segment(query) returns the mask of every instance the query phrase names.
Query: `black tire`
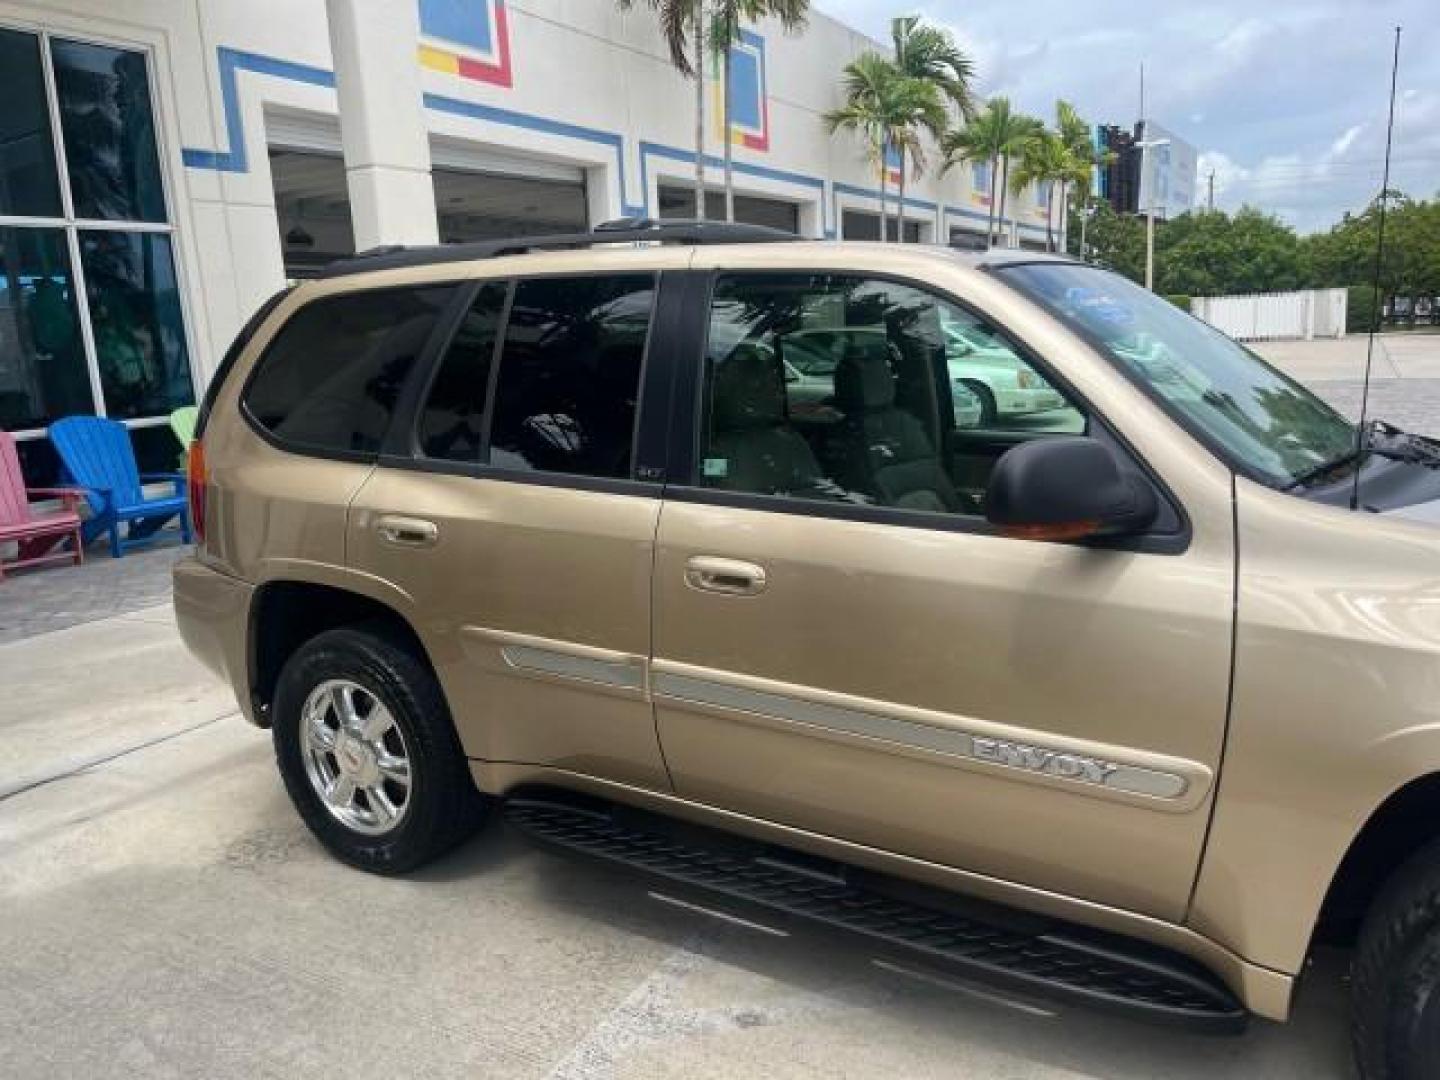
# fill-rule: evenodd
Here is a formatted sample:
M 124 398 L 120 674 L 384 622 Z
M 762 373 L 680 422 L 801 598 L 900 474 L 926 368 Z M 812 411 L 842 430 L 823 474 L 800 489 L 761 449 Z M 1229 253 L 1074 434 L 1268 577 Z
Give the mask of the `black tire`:
M 994 394 L 984 383 L 972 380 L 964 380 L 964 384 L 975 394 L 981 405 L 980 427 L 985 428 L 991 428 L 995 425 L 998 418 L 998 408 Z
M 1430 844 L 1401 868 L 1385 885 L 1364 920 L 1352 966 L 1352 1038 L 1357 1065 L 1363 1080 L 1429 1080 L 1440 1075 L 1440 844 Z
M 277 683 L 272 718 L 272 732 L 277 762 L 289 796 L 311 832 L 336 858 L 364 870 L 389 875 L 411 871 L 443 854 L 472 834 L 483 821 L 489 800 L 476 790 L 440 687 L 429 666 L 379 624 L 326 631 L 302 645 L 286 663 Z M 341 679 L 356 683 L 388 708 L 404 740 L 412 778 L 404 815 L 390 832 L 375 836 L 349 827 L 332 814 L 308 777 L 300 733 L 303 706 L 312 691 L 324 682 Z

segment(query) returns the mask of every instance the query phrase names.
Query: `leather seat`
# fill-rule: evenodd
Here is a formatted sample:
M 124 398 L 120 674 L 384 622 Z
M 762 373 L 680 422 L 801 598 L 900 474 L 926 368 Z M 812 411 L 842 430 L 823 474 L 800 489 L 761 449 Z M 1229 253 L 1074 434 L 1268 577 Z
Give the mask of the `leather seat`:
M 918 510 L 954 511 L 961 503 L 923 424 L 912 414 L 896 406 L 896 380 L 891 368 L 889 344 L 882 341 L 853 341 L 840 360 L 834 376 L 836 405 L 846 414 L 837 435 L 844 487 L 863 492 L 882 505 Z
M 718 364 L 712 390 L 711 435 L 703 469 L 703 483 L 724 489 L 771 494 L 816 494 L 823 476 L 808 442 L 789 425 L 783 366 L 775 352 L 763 346 L 748 343 L 739 345 Z

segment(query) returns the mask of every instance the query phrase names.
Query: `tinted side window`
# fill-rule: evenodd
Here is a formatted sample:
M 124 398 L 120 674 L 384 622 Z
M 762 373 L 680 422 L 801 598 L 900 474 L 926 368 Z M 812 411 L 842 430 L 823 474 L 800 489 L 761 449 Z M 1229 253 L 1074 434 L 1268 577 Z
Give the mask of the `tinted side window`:
M 518 282 L 505 332 L 493 418 L 489 463 L 501 467 L 611 478 L 629 478 L 637 398 L 656 285 L 652 274 L 538 279 Z
M 431 458 L 475 463 L 481 460 L 484 416 L 496 343 L 509 282 L 489 282 L 482 286 L 450 345 L 437 371 L 417 420 L 417 440 L 421 453 Z
M 306 305 L 291 318 L 261 359 L 245 395 L 245 405 L 253 419 L 280 440 L 307 449 L 376 453 L 387 431 L 399 393 L 453 291 L 451 287 L 360 292 L 322 299 Z
M 1053 431 L 1084 431 L 1084 416 L 1034 371 L 1003 335 L 960 308 L 919 289 L 894 282 L 844 275 L 740 274 L 721 276 L 713 292 L 707 349 L 702 451 L 696 483 L 731 491 L 965 515 L 981 514 L 990 472 L 999 456 L 1018 441 Z

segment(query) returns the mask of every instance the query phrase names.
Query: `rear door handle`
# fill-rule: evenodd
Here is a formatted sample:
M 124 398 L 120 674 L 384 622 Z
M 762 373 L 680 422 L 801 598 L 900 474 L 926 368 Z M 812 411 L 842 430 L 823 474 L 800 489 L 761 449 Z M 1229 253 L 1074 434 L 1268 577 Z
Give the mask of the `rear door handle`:
M 439 529 L 435 523 L 427 520 L 397 515 L 382 515 L 376 520 L 375 529 L 382 539 L 391 545 L 403 547 L 431 547 L 438 541 Z
M 761 566 L 751 563 L 727 558 L 708 556 L 696 556 L 687 560 L 685 575 L 687 583 L 692 587 L 704 591 L 740 596 L 757 595 L 765 590 L 767 583 L 767 574 Z

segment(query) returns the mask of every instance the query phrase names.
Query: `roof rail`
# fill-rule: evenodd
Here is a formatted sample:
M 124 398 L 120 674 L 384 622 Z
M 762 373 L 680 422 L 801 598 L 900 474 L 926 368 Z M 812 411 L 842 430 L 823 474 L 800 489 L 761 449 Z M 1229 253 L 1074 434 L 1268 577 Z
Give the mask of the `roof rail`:
M 317 278 L 330 278 L 365 272 L 486 259 L 538 251 L 575 249 L 604 244 L 669 243 L 694 245 L 783 242 L 801 239 L 794 234 L 765 226 L 686 219 L 624 218 L 599 224 L 588 232 L 414 247 L 391 245 L 374 248 L 328 264 L 317 273 Z

